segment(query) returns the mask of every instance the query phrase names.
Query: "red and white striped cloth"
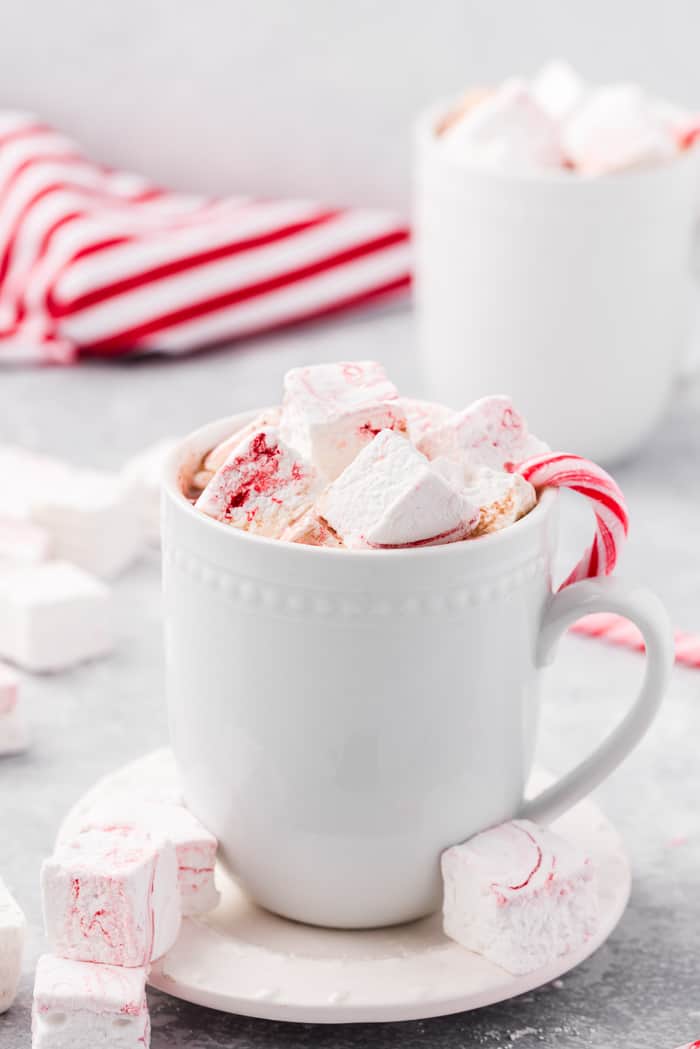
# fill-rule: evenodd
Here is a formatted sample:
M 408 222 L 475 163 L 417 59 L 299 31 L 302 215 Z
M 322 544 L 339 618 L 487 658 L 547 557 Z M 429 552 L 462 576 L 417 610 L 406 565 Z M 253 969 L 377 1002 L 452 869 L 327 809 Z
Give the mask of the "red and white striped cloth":
M 141 177 L 113 170 L 87 160 L 72 141 L 26 114 L 0 113 L 0 362 L 29 361 L 71 363 L 84 354 L 108 357 L 154 352 L 177 354 L 407 293 L 410 283 L 409 229 L 392 214 L 376 210 L 329 208 L 307 200 L 266 201 L 244 196 L 213 199 L 162 190 Z

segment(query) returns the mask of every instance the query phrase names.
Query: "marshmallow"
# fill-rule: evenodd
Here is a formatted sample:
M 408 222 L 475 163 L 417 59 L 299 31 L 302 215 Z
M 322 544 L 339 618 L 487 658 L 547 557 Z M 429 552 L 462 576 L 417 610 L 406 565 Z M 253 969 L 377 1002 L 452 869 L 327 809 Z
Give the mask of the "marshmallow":
M 127 969 L 109 965 L 99 965 L 44 955 L 38 961 L 35 978 L 32 1020 L 32 1049 L 96 1049 L 99 1045 L 112 1049 L 148 1049 L 150 1042 L 150 1023 L 145 988 L 147 970 L 141 966 Z
M 25 721 L 20 710 L 16 708 L 8 712 L 0 715 L 0 756 L 7 756 L 20 753 L 28 748 L 30 740 Z
M 178 866 L 174 846 L 164 838 L 145 834 L 133 828 L 114 827 L 110 830 L 89 830 L 67 842 L 60 842 L 55 852 L 42 866 L 41 883 L 45 927 L 52 951 L 59 956 L 79 961 L 104 963 L 129 967 L 147 965 L 167 952 L 174 943 L 179 932 L 181 909 L 178 881 Z
M 386 429 L 406 432 L 406 423 L 398 392 L 380 364 L 372 361 L 342 362 L 295 369 L 287 372 L 284 382 L 284 396 L 280 430 L 283 439 L 295 448 L 319 470 L 329 482 L 334 480 L 379 431 Z
M 216 838 L 182 805 L 147 802 L 133 798 L 114 798 L 84 815 L 79 833 L 91 830 L 122 830 L 126 833 L 131 828 L 145 834 L 156 833 L 171 842 L 175 849 L 178 867 L 178 883 L 181 899 L 181 910 L 184 915 L 205 913 L 214 909 L 220 897 L 215 885 Z
M 126 486 L 132 501 L 133 510 L 140 519 L 145 536 L 150 542 L 158 543 L 160 539 L 160 500 L 161 480 L 167 460 L 178 443 L 174 438 L 166 438 L 149 447 L 126 462 L 121 471 L 121 476 Z
M 0 515 L 20 520 L 29 520 L 48 534 L 53 556 L 69 561 L 102 578 L 113 578 L 139 555 L 143 546 L 143 530 L 138 515 L 134 514 L 129 489 L 117 475 L 77 469 L 45 456 L 37 455 L 9 445 L 0 448 L 0 475 L 3 479 L 3 490 L 0 494 Z
M 457 104 L 445 115 L 438 121 L 435 127 L 435 133 L 440 136 L 457 122 L 461 120 L 476 106 L 480 104 L 493 93 L 493 88 L 476 87 L 468 90 L 464 93 Z
M 16 708 L 19 695 L 19 677 L 15 671 L 7 665 L 0 663 L 0 716 L 11 712 Z
M 525 820 L 516 820 L 485 831 L 465 843 L 448 849 L 442 856 L 442 871 L 444 883 L 443 923 L 445 934 L 471 951 L 481 955 L 513 974 L 523 974 L 533 971 L 584 944 L 596 930 L 598 919 L 598 896 L 592 861 L 576 848 L 552 832 Z
M 26 924 L 23 913 L 0 878 L 0 1014 L 6 1011 L 15 999 L 20 976 Z
M 453 410 L 441 404 L 414 399 L 402 398 L 401 404 L 405 414 L 407 426 L 408 437 L 413 444 L 418 445 L 419 441 L 429 433 L 443 425 L 454 414 Z
M 478 508 L 478 519 L 470 530 L 469 539 L 507 528 L 525 515 L 536 505 L 537 495 L 533 486 L 520 475 L 491 470 L 487 467 L 470 467 L 447 457 L 441 457 L 433 461 L 433 468 L 454 488 L 461 491 L 470 504 Z
M 106 587 L 73 565 L 58 561 L 50 561 L 0 572 L 0 656 L 30 671 L 55 671 L 104 654 L 112 648 L 110 625 L 111 599 Z
M 469 465 L 483 465 L 500 471 L 509 464 L 519 462 L 548 450 L 547 446 L 529 433 L 525 419 L 514 407 L 511 398 L 504 396 L 491 396 L 478 400 L 462 411 L 451 416 L 446 423 L 429 433 L 419 442 L 418 447 L 430 460 L 442 456 L 455 457 Z
M 464 117 L 445 130 L 441 137 L 445 154 L 460 163 L 513 174 L 530 173 L 545 168 L 561 168 L 564 162 L 556 123 L 540 106 L 524 81 L 512 79 L 507 81 L 477 105 L 469 109 Z
M 397 547 L 440 544 L 465 537 L 479 517 L 476 509 L 439 474 L 408 440 L 389 430 L 380 433 L 324 492 L 317 503 L 318 511 L 348 546 Z
M 562 132 L 562 145 L 567 158 L 580 171 L 590 176 L 650 165 L 670 159 L 676 152 L 676 146 L 667 128 L 639 86 L 632 84 L 619 84 L 595 89 L 564 125 Z
M 314 468 L 282 440 L 276 428 L 268 427 L 247 437 L 232 451 L 224 464 L 216 473 L 196 502 L 198 509 L 222 522 L 258 535 L 279 537 L 287 526 L 303 514 L 310 506 L 320 488 L 320 481 Z
M 138 558 L 143 551 L 145 535 L 141 517 L 134 511 L 133 496 L 128 486 L 116 475 L 87 471 L 71 471 L 59 486 L 33 492 L 31 498 L 31 515 L 33 521 L 47 529 L 51 536 L 53 550 L 56 557 L 66 560 L 103 579 L 113 579 Z
M 561 121 L 569 117 L 585 99 L 587 90 L 583 80 L 567 62 L 555 60 L 544 65 L 532 82 L 531 87 L 533 98 L 548 115 L 556 121 Z
M 47 559 L 50 549 L 50 536 L 47 530 L 26 520 L 22 520 L 5 517 L 0 519 L 0 564 L 17 562 L 22 563 L 33 563 Z
M 236 431 L 208 453 L 204 460 L 202 473 L 207 471 L 213 474 L 224 464 L 233 450 L 246 439 L 252 436 L 261 429 L 269 426 L 278 427 L 281 416 L 281 408 L 273 407 L 265 410 L 256 416 L 250 423 Z
M 311 546 L 342 547 L 343 543 L 322 517 L 312 508 L 305 513 L 302 517 L 285 529 L 280 538 L 288 542 Z

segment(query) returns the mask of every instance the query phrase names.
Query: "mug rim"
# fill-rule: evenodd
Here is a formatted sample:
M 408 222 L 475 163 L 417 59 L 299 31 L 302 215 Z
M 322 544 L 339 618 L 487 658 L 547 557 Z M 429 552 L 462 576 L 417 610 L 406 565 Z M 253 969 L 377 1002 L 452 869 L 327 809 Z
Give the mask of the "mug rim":
M 474 164 L 462 164 L 452 156 L 442 157 L 445 167 L 466 177 L 494 180 L 503 184 L 516 183 L 536 184 L 541 183 L 567 187 L 584 186 L 608 186 L 650 181 L 659 176 L 660 172 L 675 171 L 680 167 L 690 166 L 693 162 L 697 163 L 700 156 L 700 139 L 689 148 L 678 152 L 673 158 L 644 167 L 632 168 L 600 174 L 581 173 L 559 168 L 544 168 L 530 172 L 512 172 L 482 168 Z M 459 101 L 460 95 L 452 95 L 443 97 L 420 110 L 414 121 L 414 138 L 420 149 L 434 151 L 438 137 L 435 133 L 435 125 L 438 119 Z
M 311 557 L 340 558 L 343 564 L 351 560 L 392 561 L 421 558 L 422 560 L 463 556 L 468 549 L 473 557 L 477 551 L 518 540 L 541 525 L 554 507 L 559 493 L 553 488 L 544 489 L 534 508 L 522 518 L 502 530 L 478 537 L 471 542 L 464 540 L 440 545 L 385 549 L 312 546 L 254 534 L 230 526 L 198 511 L 182 491 L 180 484 L 180 473 L 188 452 L 196 449 L 209 450 L 231 433 L 230 424 L 243 425 L 266 409 L 262 408 L 240 412 L 214 420 L 196 429 L 180 440 L 167 458 L 161 480 L 161 490 L 176 508 L 201 526 L 214 530 L 213 535 L 227 535 L 232 543 L 254 544 L 260 550 L 267 548 L 287 551 L 296 558 Z

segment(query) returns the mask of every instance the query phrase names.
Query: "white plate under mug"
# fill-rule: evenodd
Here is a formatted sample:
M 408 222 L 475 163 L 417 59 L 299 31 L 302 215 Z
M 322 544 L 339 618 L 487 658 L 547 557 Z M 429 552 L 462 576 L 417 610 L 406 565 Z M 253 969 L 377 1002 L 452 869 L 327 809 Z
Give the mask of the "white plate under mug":
M 324 929 L 291 922 L 255 906 L 219 866 L 216 879 L 222 895 L 218 909 L 203 917 L 185 919 L 176 945 L 150 970 L 149 985 L 183 1000 L 230 1013 L 291 1022 L 336 1023 L 415 1020 L 471 1010 L 510 999 L 560 977 L 592 954 L 609 936 L 624 912 L 630 894 L 630 867 L 618 833 L 593 801 L 582 801 L 553 825 L 556 830 L 589 852 L 597 866 L 600 901 L 599 931 L 583 946 L 526 975 L 516 977 L 444 937 L 439 914 L 404 926 L 363 931 Z M 160 788 L 176 790 L 174 762 L 169 751 L 160 749 L 100 780 L 67 815 L 61 834 L 94 803 L 107 801 L 115 791 Z M 531 791 L 540 790 L 551 777 L 540 771 L 532 776 Z

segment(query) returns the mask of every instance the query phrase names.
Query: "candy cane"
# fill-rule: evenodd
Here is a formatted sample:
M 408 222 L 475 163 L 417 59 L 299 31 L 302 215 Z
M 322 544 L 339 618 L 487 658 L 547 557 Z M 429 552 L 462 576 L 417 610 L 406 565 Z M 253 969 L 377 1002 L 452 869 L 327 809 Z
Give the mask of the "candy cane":
M 596 613 L 585 617 L 577 622 L 570 628 L 572 632 L 586 636 L 598 638 L 610 643 L 633 649 L 642 653 L 645 647 L 641 633 L 635 625 L 615 613 Z M 675 659 L 677 663 L 694 668 L 700 668 L 700 635 L 679 631 L 675 631 Z
M 567 488 L 584 496 L 592 505 L 596 521 L 596 533 L 592 544 L 567 578 L 561 585 L 561 589 L 579 580 L 609 574 L 613 571 L 628 532 L 628 515 L 623 493 L 610 475 L 599 466 L 581 457 L 565 453 L 549 453 L 525 460 L 512 469 L 527 480 L 539 491 L 547 487 Z

